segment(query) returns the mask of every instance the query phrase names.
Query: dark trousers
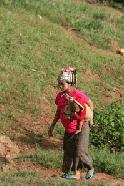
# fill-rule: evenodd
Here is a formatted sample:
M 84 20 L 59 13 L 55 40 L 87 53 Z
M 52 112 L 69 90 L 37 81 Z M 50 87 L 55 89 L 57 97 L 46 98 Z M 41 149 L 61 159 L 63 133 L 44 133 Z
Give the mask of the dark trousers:
M 77 134 L 71 133 L 73 134 L 69 134 L 65 132 L 63 142 L 63 149 L 64 153 L 63 158 L 63 166 L 62 171 L 65 172 L 75 171 L 84 167 L 88 168 L 88 170 L 92 169 L 93 165 L 93 163 L 92 159 L 89 154 L 88 149 L 89 141 L 89 137 L 90 129 L 89 124 L 86 124 L 85 127 L 83 127 L 80 133 L 76 135 Z

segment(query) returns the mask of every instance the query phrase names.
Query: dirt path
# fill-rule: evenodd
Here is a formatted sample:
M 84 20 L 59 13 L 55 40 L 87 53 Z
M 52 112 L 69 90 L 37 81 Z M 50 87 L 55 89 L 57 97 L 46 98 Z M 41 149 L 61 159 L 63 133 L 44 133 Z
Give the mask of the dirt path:
M 50 169 L 43 167 L 40 165 L 39 164 L 28 161 L 24 161 L 26 162 L 13 162 L 5 166 L 4 167 L 3 171 L 5 172 L 12 171 L 25 171 L 29 172 L 33 170 L 35 170 L 39 177 L 40 176 L 42 179 L 47 180 L 48 180 L 52 178 L 59 180 L 61 181 L 59 182 L 65 182 L 69 181 L 61 177 L 61 173 L 60 169 Z M 122 179 L 115 179 L 111 176 L 104 173 L 96 173 L 95 177 L 88 181 L 83 178 L 79 180 L 74 180 L 75 184 L 78 183 L 84 183 L 86 184 L 90 182 L 91 183 L 101 183 L 112 186 L 124 186 L 124 180 Z M 83 172 L 82 175 L 82 177 L 85 177 L 85 172 Z
M 85 45 L 90 49 L 96 52 L 102 53 L 104 55 L 110 56 L 117 57 L 123 60 L 124 60 L 124 56 L 119 55 L 121 54 L 117 54 L 117 51 L 121 50 L 120 49 L 120 48 L 117 42 L 112 42 L 111 45 L 112 51 L 105 50 L 100 48 L 95 47 L 93 44 L 88 41 L 87 41 L 86 37 L 84 37 L 82 33 L 79 31 L 71 29 L 68 29 L 67 31 L 69 35 L 72 35 L 70 36 L 75 37 L 81 41 L 79 42 L 83 42 L 84 43 L 85 41 Z M 104 4 L 96 3 L 91 0 L 73 0 L 71 1 L 76 1 L 77 3 L 80 2 L 85 3 L 83 2 L 88 3 L 88 5 L 93 7 L 95 8 L 99 8 L 99 7 L 111 13 L 115 13 L 118 16 L 122 15 L 124 11 L 124 10 L 119 9 L 108 6 Z
M 108 56 L 110 56 L 122 59 L 123 60 L 124 60 L 124 56 L 120 56 L 122 55 L 116 53 L 119 49 L 119 47 L 117 43 L 112 43 L 112 47 L 113 51 L 103 50 L 105 49 L 95 47 L 92 43 L 89 43 L 89 41 L 87 41 L 85 37 L 84 37 L 82 33 L 79 33 L 81 32 L 73 29 L 69 29 L 65 31 L 67 32 L 66 33 L 73 37 L 75 37 L 77 40 L 78 38 L 81 43 L 82 41 L 84 45 L 85 42 L 85 45 L 89 48 L 89 52 L 91 50 L 102 54 Z
M 92 0 L 72 0 L 75 1 L 85 3 L 87 3 L 91 6 L 95 8 L 98 8 L 96 7 L 100 8 L 99 7 L 102 8 L 105 10 L 106 10 L 112 13 L 117 13 L 118 15 L 122 14 L 124 10 L 123 9 L 123 8 L 118 9 L 120 8 L 115 8 L 108 6 L 104 3 L 98 3 Z

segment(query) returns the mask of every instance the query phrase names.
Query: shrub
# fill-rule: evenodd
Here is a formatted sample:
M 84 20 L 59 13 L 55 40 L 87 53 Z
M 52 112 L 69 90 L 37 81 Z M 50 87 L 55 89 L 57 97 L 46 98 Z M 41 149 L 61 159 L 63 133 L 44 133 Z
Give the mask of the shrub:
M 124 110 L 122 102 L 119 101 L 114 103 L 110 106 L 106 106 L 104 110 L 104 111 L 99 112 L 98 110 L 95 111 L 94 118 L 94 127 L 92 127 L 91 136 L 91 141 L 94 146 L 99 147 L 107 146 L 113 151 L 121 151 L 124 146 Z
M 113 7 L 118 8 L 122 8 L 124 5 L 124 1 L 122 0 L 96 0 L 97 2 L 104 3 L 111 5 Z

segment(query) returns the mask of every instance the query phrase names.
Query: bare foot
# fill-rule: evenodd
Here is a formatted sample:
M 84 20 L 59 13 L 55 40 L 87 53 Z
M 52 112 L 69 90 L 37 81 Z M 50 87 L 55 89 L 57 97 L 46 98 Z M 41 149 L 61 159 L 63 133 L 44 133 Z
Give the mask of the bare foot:
M 76 179 L 79 180 L 81 175 L 80 176 L 80 171 L 76 171 Z
M 90 174 L 94 173 L 94 168 L 93 168 L 87 171 L 89 172 L 86 172 Z

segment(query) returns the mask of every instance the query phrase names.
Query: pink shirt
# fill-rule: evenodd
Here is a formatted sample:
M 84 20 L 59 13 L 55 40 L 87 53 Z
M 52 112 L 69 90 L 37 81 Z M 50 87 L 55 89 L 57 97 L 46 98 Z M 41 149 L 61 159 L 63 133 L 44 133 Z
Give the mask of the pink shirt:
M 60 118 L 62 123 L 64 127 L 66 132 L 71 133 L 72 133 L 76 132 L 78 124 L 77 120 L 75 119 L 70 119 L 66 117 L 65 116 L 64 111 L 66 107 L 68 104 L 68 100 L 64 97 L 62 92 L 59 92 L 56 97 L 55 103 L 58 107 L 60 111 Z M 68 95 L 76 99 L 78 97 L 79 97 L 83 100 L 84 104 L 85 102 L 86 104 L 89 99 L 84 93 L 74 88 L 72 88 L 67 92 L 66 93 L 70 94 Z

